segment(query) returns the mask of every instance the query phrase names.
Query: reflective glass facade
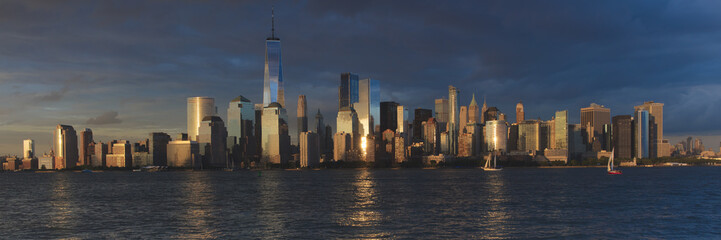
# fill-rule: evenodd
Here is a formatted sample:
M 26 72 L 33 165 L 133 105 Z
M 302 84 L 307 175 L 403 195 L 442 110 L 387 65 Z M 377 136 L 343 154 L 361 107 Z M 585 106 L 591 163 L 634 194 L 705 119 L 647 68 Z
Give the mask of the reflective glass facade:
M 490 152 L 495 151 L 499 151 L 503 152 L 507 149 L 507 145 L 508 128 L 505 120 L 494 120 L 492 121 L 487 121 L 485 127 L 485 141 L 487 145 L 487 150 Z
M 252 125 L 255 118 L 255 110 L 253 104 L 247 99 L 241 96 L 240 96 L 230 102 L 227 110 L 227 114 L 228 136 L 234 138 L 239 139 L 245 136 L 252 136 Z
M 353 104 L 359 101 L 359 78 L 357 74 L 353 73 L 342 73 L 341 76 L 339 90 L 339 109 L 346 107 L 352 107 L 352 103 Z
M 264 76 L 263 107 L 267 107 L 271 102 L 277 102 L 281 104 L 281 106 L 285 107 L 282 70 L 281 51 L 281 44 L 280 40 L 274 39 L 270 39 L 266 41 L 265 69 Z
M 556 111 L 555 116 L 554 123 L 555 125 L 554 130 L 554 134 L 555 148 L 560 149 L 568 149 L 568 113 L 567 109 L 562 111 Z
M 636 145 L 635 143 L 636 152 L 635 157 L 642 158 L 649 158 L 649 112 L 646 110 L 641 110 L 636 112 L 635 125 L 635 137 Z
M 366 136 L 370 134 L 374 134 L 375 126 L 379 124 L 380 116 L 380 86 L 378 80 L 368 78 L 359 81 L 358 102 L 353 104 L 354 108 L 358 115 L 358 119 L 360 123 L 361 136 Z
M 188 136 L 190 140 L 197 141 L 198 132 L 198 128 L 203 118 L 207 116 L 216 116 L 216 110 L 214 102 L 214 98 L 204 97 L 191 97 L 187 99 L 187 126 Z

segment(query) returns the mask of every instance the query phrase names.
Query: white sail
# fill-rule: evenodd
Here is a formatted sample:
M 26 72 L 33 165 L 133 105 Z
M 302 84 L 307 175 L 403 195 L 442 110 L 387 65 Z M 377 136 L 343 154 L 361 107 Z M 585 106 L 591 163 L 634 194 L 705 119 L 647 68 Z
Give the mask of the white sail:
M 613 160 L 614 162 L 614 157 L 615 147 L 612 151 L 611 155 L 609 159 L 607 169 L 608 171 L 612 171 L 613 169 L 613 164 L 614 166 Z

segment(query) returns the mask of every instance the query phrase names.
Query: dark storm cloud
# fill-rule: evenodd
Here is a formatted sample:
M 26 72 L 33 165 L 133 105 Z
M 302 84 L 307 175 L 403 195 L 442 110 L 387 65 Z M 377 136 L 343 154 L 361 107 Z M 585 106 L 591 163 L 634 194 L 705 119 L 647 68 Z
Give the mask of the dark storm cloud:
M 665 103 L 666 132 L 674 134 L 718 130 L 721 101 L 713 91 L 720 88 L 721 62 L 721 2 L 713 1 L 279 1 L 274 3 L 253 1 L 1 1 L 0 7 L 0 100 L 14 104 L 0 108 L 1 118 L 43 118 L 57 116 L 36 109 L 58 109 L 84 118 L 71 120 L 81 123 L 93 113 L 114 109 L 124 112 L 123 125 L 179 129 L 184 129 L 185 98 L 191 96 L 214 96 L 221 116 L 228 101 L 239 94 L 260 103 L 263 76 L 264 40 L 270 33 L 270 6 L 276 5 L 276 33 L 283 42 L 283 64 L 289 117 L 295 115 L 295 102 L 299 94 L 307 95 L 310 114 L 320 108 L 328 124 L 334 125 L 339 73 L 349 71 L 381 80 L 382 100 L 395 101 L 413 108 L 432 108 L 434 98 L 447 96 L 447 85 L 453 85 L 461 89 L 460 104 L 467 105 L 473 92 L 480 102 L 485 95 L 489 104 L 511 115 L 517 101 L 524 100 L 527 117 L 548 119 L 557 110 L 568 109 L 571 121 L 578 121 L 579 108 L 594 101 L 612 108 L 612 114 L 631 114 L 634 105 L 650 100 Z M 8 98 L 35 95 L 28 103 Z
M 118 112 L 112 111 L 108 112 L 106 112 L 96 117 L 91 118 L 86 121 L 86 124 L 94 125 L 115 124 L 120 123 L 123 121 L 117 118 L 119 113 Z

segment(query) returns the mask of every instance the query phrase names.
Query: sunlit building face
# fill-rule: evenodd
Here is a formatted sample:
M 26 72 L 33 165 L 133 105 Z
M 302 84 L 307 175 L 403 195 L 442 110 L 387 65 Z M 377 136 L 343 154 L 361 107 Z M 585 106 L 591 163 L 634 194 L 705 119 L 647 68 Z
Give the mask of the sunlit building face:
M 277 39 L 266 40 L 266 51 L 264 81 L 263 101 L 264 107 L 273 102 L 277 102 L 281 104 L 281 106 L 285 107 L 284 94 L 282 69 L 281 52 L 281 42 Z

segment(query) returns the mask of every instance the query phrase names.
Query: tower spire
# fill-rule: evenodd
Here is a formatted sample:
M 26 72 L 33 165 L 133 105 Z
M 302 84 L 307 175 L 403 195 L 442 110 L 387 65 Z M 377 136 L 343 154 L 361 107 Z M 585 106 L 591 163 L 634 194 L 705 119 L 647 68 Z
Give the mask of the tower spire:
M 275 39 L 274 32 L 274 4 L 272 7 L 272 15 L 271 13 L 272 17 L 272 33 L 271 38 L 274 39 Z

